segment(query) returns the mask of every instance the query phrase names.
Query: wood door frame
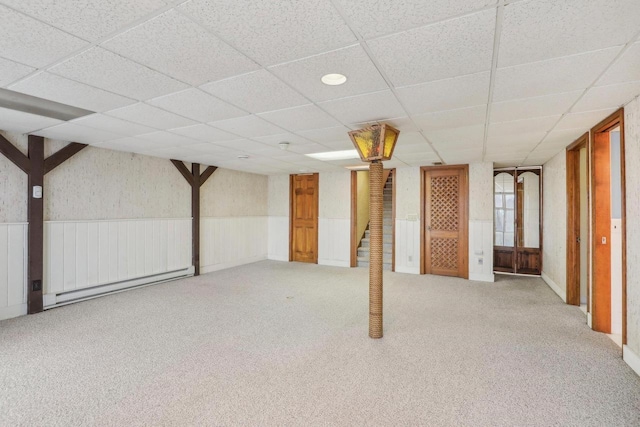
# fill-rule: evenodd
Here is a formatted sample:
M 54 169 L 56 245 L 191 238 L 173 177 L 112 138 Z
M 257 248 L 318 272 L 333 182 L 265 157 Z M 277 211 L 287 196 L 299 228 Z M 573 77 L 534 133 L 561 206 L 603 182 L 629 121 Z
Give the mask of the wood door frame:
M 357 236 L 357 171 L 352 169 L 351 174 L 351 218 L 350 225 L 351 229 L 350 234 L 350 267 L 357 267 L 357 255 L 358 243 L 362 236 Z M 389 170 L 392 177 L 392 267 L 391 271 L 395 273 L 395 245 L 396 235 L 395 231 L 396 213 L 396 168 L 386 169 Z
M 469 180 L 469 164 L 463 165 L 424 166 L 420 168 L 420 240 L 420 274 L 426 274 L 425 257 L 426 259 L 426 221 L 425 200 L 426 178 L 426 173 L 430 171 L 452 169 L 463 170 L 463 187 L 464 200 L 462 224 L 462 232 L 463 238 L 461 243 L 464 256 L 462 258 L 462 265 L 463 273 L 461 278 L 468 279 L 469 275 Z
M 620 108 L 592 128 L 590 132 L 590 138 L 592 146 L 590 155 L 591 165 L 591 180 L 595 179 L 596 175 L 595 152 L 594 146 L 598 134 L 607 133 L 617 126 L 620 126 L 620 153 L 621 195 L 621 221 L 622 269 L 622 344 L 626 346 L 627 340 L 627 280 L 626 219 L 626 208 L 625 143 L 624 114 L 624 108 Z M 591 222 L 590 222 L 592 233 L 595 231 L 596 221 L 595 215 L 596 203 L 595 185 L 591 185 L 591 200 L 593 201 L 591 209 Z M 591 245 L 592 257 L 595 257 L 597 241 L 597 236 L 593 235 Z M 596 298 L 592 298 L 592 325 L 594 320 L 598 303 Z M 591 293 L 593 293 L 597 284 L 596 276 L 594 270 Z M 592 265 L 596 265 L 594 259 Z
M 305 174 L 290 174 L 289 197 L 289 216 L 290 220 L 289 229 L 289 262 L 293 262 L 293 225 L 294 217 L 293 219 L 294 211 L 293 207 L 294 199 L 294 194 L 293 190 L 294 182 L 294 177 L 300 175 L 313 175 L 316 186 L 316 195 L 315 195 L 317 211 L 314 220 L 316 231 L 314 264 L 318 264 L 318 252 L 319 230 L 318 226 L 319 206 L 319 173 L 309 173 Z
M 581 235 L 580 218 L 580 152 L 583 148 L 587 150 L 586 167 L 587 178 L 586 183 L 587 205 L 587 219 L 588 235 L 590 235 L 590 223 L 591 211 L 589 207 L 591 198 L 590 171 L 590 135 L 588 131 L 566 148 L 566 166 L 567 180 L 566 184 L 567 210 L 567 249 L 566 253 L 567 261 L 566 304 L 580 306 L 580 263 L 579 250 L 575 244 Z M 586 281 L 587 285 L 587 311 L 589 311 L 590 281 L 591 245 L 588 240 L 586 247 L 587 271 Z

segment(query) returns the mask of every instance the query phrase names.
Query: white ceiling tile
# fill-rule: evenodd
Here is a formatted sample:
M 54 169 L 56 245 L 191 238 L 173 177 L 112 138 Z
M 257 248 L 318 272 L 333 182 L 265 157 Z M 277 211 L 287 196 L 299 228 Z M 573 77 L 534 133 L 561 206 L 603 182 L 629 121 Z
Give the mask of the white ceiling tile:
M 412 116 L 415 122 L 422 130 L 429 130 L 443 128 L 451 128 L 459 126 L 467 126 L 484 124 L 486 119 L 486 105 L 481 105 L 472 107 L 418 115 Z
M 96 129 L 67 122 L 35 132 L 34 134 L 53 139 L 87 144 L 91 144 L 116 139 L 122 136 L 122 135 L 104 130 Z
M 482 149 L 473 149 L 469 150 L 451 151 L 440 153 L 443 160 L 445 164 L 453 165 L 456 164 L 466 164 L 471 163 L 478 162 L 482 161 Z
M 640 80 L 640 42 L 636 42 L 627 49 L 623 54 L 607 71 L 597 82 L 598 86 Z
M 199 153 L 210 154 L 215 154 L 228 153 L 230 150 L 223 146 L 211 143 L 201 143 L 203 144 L 188 145 L 188 149 Z
M 214 7 L 209 0 L 192 0 L 183 5 L 180 9 L 218 34 L 224 39 L 263 65 L 271 65 L 338 48 L 355 42 L 356 38 L 330 2 L 313 0 L 277 2 L 259 2 L 247 0 L 216 2 Z
M 238 136 L 229 133 L 205 124 L 199 124 L 197 125 L 169 129 L 170 132 L 201 141 L 207 142 L 226 141 L 236 139 L 238 139 Z
M 80 83 L 50 73 L 42 72 L 21 81 L 15 85 L 9 86 L 11 90 L 69 105 L 97 112 L 101 112 L 129 105 L 136 102 L 135 100 Z
M 488 140 L 492 140 L 496 138 L 502 138 L 537 132 L 542 132 L 544 134 L 551 129 L 561 116 L 560 114 L 556 115 L 540 117 L 504 122 L 491 123 L 489 126 Z
M 340 123 L 316 106 L 314 105 L 303 106 L 280 110 L 259 114 L 259 116 L 289 131 L 294 132 L 306 130 L 333 127 L 338 126 Z
M 321 129 L 304 130 L 297 133 L 308 139 L 322 144 L 322 143 L 338 141 L 343 140 L 350 140 L 348 133 L 351 130 L 344 126 L 338 126 L 334 127 Z
M 254 72 L 203 85 L 201 89 L 250 112 L 257 113 L 302 105 L 309 103 L 305 98 L 266 70 L 262 69 Z
M 187 126 L 196 124 L 197 122 L 181 116 L 174 114 L 144 103 L 138 103 L 133 105 L 106 112 L 107 115 L 120 118 L 158 129 L 164 130 L 174 128 Z
M 420 130 L 415 124 L 411 118 L 404 116 L 405 117 L 400 117 L 385 119 L 383 122 L 392 126 L 402 132 L 416 132 Z M 372 122 L 364 123 L 357 123 L 351 127 L 354 129 L 358 129 L 373 124 Z
M 174 159 L 181 160 L 187 156 L 193 156 L 199 154 L 192 151 L 187 147 L 183 146 L 176 147 L 169 147 L 151 151 L 150 154 L 154 156 L 170 159 Z
M 280 133 L 282 134 L 267 135 L 269 136 L 254 137 L 255 140 L 278 148 L 280 149 L 278 145 L 281 142 L 289 142 L 289 148 L 295 145 L 305 145 L 312 144 L 313 141 L 298 135 L 290 133 Z M 288 149 L 282 151 L 287 152 Z
M 487 147 L 490 147 L 502 149 L 510 147 L 527 147 L 531 148 L 540 142 L 546 135 L 546 131 L 532 131 L 528 132 L 509 134 L 494 133 L 487 138 Z
M 187 85 L 116 54 L 101 48 L 95 47 L 80 54 L 50 69 L 52 73 L 93 86 L 117 93 L 121 95 L 140 100 L 144 100 L 187 88 Z
M 271 68 L 272 71 L 314 102 L 318 102 L 387 89 L 387 84 L 364 50 L 360 45 L 356 45 L 276 66 Z M 321 82 L 321 77 L 330 73 L 337 73 L 345 75 L 347 79 L 346 83 L 338 86 L 329 86 Z
M 456 109 L 486 104 L 489 96 L 490 74 L 485 72 L 452 78 L 417 85 L 398 88 L 396 91 L 400 99 L 411 114 L 420 114 L 439 111 Z
M 31 67 L 12 61 L 6 59 L 0 58 L 0 87 L 5 87 L 19 79 L 23 78 L 35 70 L 35 68 Z
M 640 94 L 640 81 L 639 81 L 590 88 L 580 101 L 572 108 L 572 112 L 592 111 L 610 108 L 618 108 L 624 105 Z
M 519 120 L 529 118 L 540 117 L 557 114 L 562 114 L 566 112 L 572 104 L 576 101 L 583 91 L 574 91 L 564 93 L 500 102 L 493 103 L 491 109 L 491 122 L 499 122 Z
M 544 155 L 546 156 L 542 156 L 528 157 L 522 161 L 521 166 L 541 166 L 553 157 L 555 156 L 553 155 Z
M 85 41 L 8 8 L 0 5 L 0 15 L 2 19 L 2 26 L 0 26 L 0 56 L 24 64 L 34 67 L 43 67 L 60 59 L 88 45 Z
M 332 151 L 335 150 L 347 150 L 354 149 L 354 146 L 351 140 L 347 138 L 347 139 L 338 140 L 330 142 L 326 142 L 322 144 Z
M 155 129 L 145 126 L 117 118 L 112 117 L 102 114 L 94 114 L 71 121 L 71 123 L 106 131 L 128 136 L 134 136 L 147 133 L 154 132 Z
M 389 90 L 323 102 L 317 104 L 344 123 L 376 122 L 405 115 L 404 110 L 390 90 Z
M 588 53 L 552 59 L 534 63 L 497 69 L 496 76 L 493 101 L 501 101 L 539 96 L 588 88 L 619 52 L 620 48 L 616 47 Z
M 146 153 L 151 142 L 132 137 L 125 137 L 106 141 L 94 144 L 95 147 L 114 150 L 131 152 L 138 153 Z
M 516 3 L 505 7 L 499 54 L 499 66 L 509 66 L 596 50 L 628 43 L 638 30 L 638 23 L 640 19 L 640 3 L 636 0 L 588 0 L 536 0 Z
M 247 115 L 247 113 L 234 106 L 216 98 L 198 89 L 192 88 L 187 90 L 167 95 L 150 100 L 149 104 L 153 105 L 200 122 L 209 122 Z
M 401 132 L 398 138 L 395 149 L 394 148 L 394 153 L 398 150 L 409 152 L 414 152 L 418 149 L 426 147 L 428 148 L 428 144 L 422 134 L 418 132 L 411 132 L 403 133 Z
M 44 128 L 64 123 L 60 120 L 45 117 L 5 108 L 0 108 L 0 129 L 7 131 L 13 131 L 19 133 L 29 133 Z
M 402 86 L 437 80 L 486 71 L 491 69 L 496 10 L 489 10 L 382 38 L 369 41 L 368 43 L 377 61 L 385 71 L 395 86 Z
M 254 70 L 259 67 L 256 63 L 240 53 L 183 15 L 174 10 L 171 10 L 113 38 L 102 44 L 103 47 L 175 78 L 193 85 L 199 85 L 209 81 L 217 80 Z
M 582 129 L 585 131 L 593 127 L 610 114 L 616 110 L 616 107 L 603 110 L 593 111 L 567 114 L 559 123 L 554 130 L 575 129 Z
M 137 136 L 138 138 L 148 142 L 149 149 L 183 146 L 187 146 L 201 144 L 201 141 L 164 131 L 150 133 Z
M 461 146 L 469 148 L 474 148 L 478 146 L 482 147 L 484 136 L 484 125 L 472 125 L 474 126 L 457 127 L 453 128 L 425 131 L 425 135 L 433 144 L 455 146 L 459 148 Z
M 83 0 L 82 2 L 50 0 L 2 0 L 3 3 L 56 27 L 87 40 L 95 41 L 160 8 L 165 6 L 170 2 L 163 0 Z
M 371 38 L 389 33 L 402 31 L 454 16 L 468 13 L 489 6 L 496 5 L 496 0 L 455 0 L 405 1 L 400 3 L 396 0 L 363 0 L 359 1 L 345 0 L 337 0 L 355 29 L 365 38 Z
M 283 129 L 273 124 L 254 115 L 250 115 L 241 117 L 218 121 L 210 123 L 211 125 L 228 132 L 248 138 L 257 137 L 280 134 L 283 133 Z
M 577 128 L 573 129 L 569 128 L 570 129 L 563 129 L 557 130 L 555 129 L 548 134 L 542 142 L 539 147 L 541 149 L 548 148 L 551 146 L 555 147 L 558 146 L 566 147 L 575 141 L 584 134 L 586 130 L 581 128 Z
M 312 143 L 310 144 L 297 144 L 290 147 L 288 151 L 292 153 L 302 154 L 306 154 L 322 152 L 333 151 L 326 146 L 321 144 Z
M 531 142 L 527 144 L 510 145 L 500 145 L 488 144 L 486 150 L 485 154 L 487 159 L 492 160 L 499 160 L 507 158 L 513 158 L 515 157 L 522 158 L 526 157 L 537 144 L 537 142 Z
M 232 149 L 251 153 L 252 152 L 258 152 L 266 149 L 270 147 L 265 144 L 255 141 L 248 139 L 237 139 L 239 140 L 226 141 L 215 143 L 215 145 Z

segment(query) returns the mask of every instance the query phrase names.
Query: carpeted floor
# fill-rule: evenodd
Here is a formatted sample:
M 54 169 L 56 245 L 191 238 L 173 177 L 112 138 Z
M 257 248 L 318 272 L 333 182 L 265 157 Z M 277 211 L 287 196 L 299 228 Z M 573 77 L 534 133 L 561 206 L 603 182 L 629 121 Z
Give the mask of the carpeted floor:
M 640 426 L 640 379 L 621 359 L 620 349 L 605 335 L 590 331 L 579 308 L 567 306 L 538 278 L 502 278 L 494 284 L 433 276 L 419 276 L 385 272 L 385 338 L 376 341 L 367 337 L 367 270 L 268 261 L 132 291 L 51 310 L 44 313 L 0 322 L 0 425 L 58 426 L 92 425 L 134 426 L 145 425 L 235 425 L 256 426 L 279 425 L 469 425 Z

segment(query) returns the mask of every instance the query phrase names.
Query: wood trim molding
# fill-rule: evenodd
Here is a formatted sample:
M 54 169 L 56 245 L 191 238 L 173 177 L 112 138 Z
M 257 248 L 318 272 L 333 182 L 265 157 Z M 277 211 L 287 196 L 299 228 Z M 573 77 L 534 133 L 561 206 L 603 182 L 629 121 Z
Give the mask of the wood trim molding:
M 396 181 L 397 179 L 396 168 L 391 169 L 392 179 L 392 267 L 391 271 L 395 273 L 395 264 L 396 242 Z
M 72 142 L 52 155 L 47 158 L 44 162 L 44 174 L 47 174 L 83 149 L 87 147 L 87 144 L 74 143 Z
M 28 174 L 30 173 L 30 164 L 29 157 L 25 155 L 2 135 L 0 135 L 0 153 L 13 163 L 25 173 Z
M 358 241 L 357 231 L 357 171 L 351 171 L 350 177 L 351 189 L 351 218 L 350 249 L 350 267 L 357 267 L 357 239 Z

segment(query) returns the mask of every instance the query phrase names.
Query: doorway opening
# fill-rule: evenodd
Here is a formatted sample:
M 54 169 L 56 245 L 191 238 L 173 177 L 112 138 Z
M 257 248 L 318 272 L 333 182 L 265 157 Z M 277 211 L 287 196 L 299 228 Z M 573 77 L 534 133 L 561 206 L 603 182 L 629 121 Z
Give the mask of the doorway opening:
M 421 167 L 421 274 L 433 274 L 459 277 L 469 279 L 468 254 L 469 237 L 468 233 L 469 201 L 468 165 Z
M 589 301 L 590 263 L 590 229 L 589 224 L 590 172 L 589 163 L 590 143 L 589 134 L 586 133 L 568 147 L 566 152 L 567 178 L 567 281 L 566 297 L 567 304 L 579 306 L 586 315 L 590 311 Z
M 620 345 L 626 344 L 626 242 L 624 137 L 623 110 L 620 109 L 604 120 L 591 130 L 592 216 L 592 260 L 591 325 L 594 330 L 609 334 Z
M 289 260 L 301 262 L 314 263 L 318 263 L 318 220 L 319 174 L 302 174 L 290 176 L 290 225 Z
M 369 171 L 365 170 L 351 171 L 351 246 L 350 267 L 369 267 L 369 223 L 370 219 L 369 204 Z M 385 169 L 383 175 L 383 270 L 395 271 L 395 169 Z

